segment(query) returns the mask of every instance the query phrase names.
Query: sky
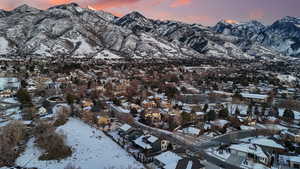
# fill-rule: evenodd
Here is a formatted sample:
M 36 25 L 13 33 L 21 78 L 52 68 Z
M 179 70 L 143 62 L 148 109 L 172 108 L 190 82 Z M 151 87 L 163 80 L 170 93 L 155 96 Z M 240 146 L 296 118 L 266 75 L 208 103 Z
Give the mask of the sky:
M 215 24 L 222 19 L 229 20 L 235 20 L 241 22 L 252 20 L 257 20 L 262 22 L 265 24 L 270 24 L 276 20 L 286 16 L 291 16 L 300 17 L 300 0 L 0 0 L 0 9 L 10 10 L 20 5 L 25 4 L 41 9 L 46 9 L 52 6 L 67 3 L 75 2 L 84 7 L 90 6 L 95 9 L 107 11 L 119 16 L 123 16 L 123 15 L 133 11 L 137 11 L 150 18 L 165 20 L 177 20 L 192 23 L 196 23 L 209 26 Z

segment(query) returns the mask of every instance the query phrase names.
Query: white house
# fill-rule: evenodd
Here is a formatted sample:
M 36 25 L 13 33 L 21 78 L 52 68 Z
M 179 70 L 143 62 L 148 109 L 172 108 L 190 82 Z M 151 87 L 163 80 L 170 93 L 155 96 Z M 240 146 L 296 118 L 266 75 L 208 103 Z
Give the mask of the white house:
M 183 158 L 179 156 L 175 153 L 170 151 L 166 151 L 168 152 L 165 152 L 159 155 L 154 157 L 154 163 L 159 167 L 163 169 L 175 169 L 177 165 L 178 161 L 182 159 Z
M 240 144 L 234 144 L 229 147 L 229 148 L 231 151 L 231 153 L 241 157 L 248 158 L 252 158 L 250 159 L 256 160 L 266 165 L 268 165 L 270 161 L 269 155 L 263 151 L 261 147 L 257 145 L 249 143 L 242 143 Z

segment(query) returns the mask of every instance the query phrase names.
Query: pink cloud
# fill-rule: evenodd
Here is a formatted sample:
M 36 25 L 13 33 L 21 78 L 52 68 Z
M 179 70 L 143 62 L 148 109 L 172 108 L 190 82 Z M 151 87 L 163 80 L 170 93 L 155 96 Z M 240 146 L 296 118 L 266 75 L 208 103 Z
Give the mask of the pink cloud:
M 254 9 L 254 10 L 250 12 L 249 17 L 252 21 L 253 20 L 263 19 L 263 18 L 265 15 L 264 11 L 260 9 Z
M 175 0 L 175 1 L 171 3 L 170 7 L 175 8 L 182 6 L 188 5 L 192 3 L 190 2 L 193 0 Z

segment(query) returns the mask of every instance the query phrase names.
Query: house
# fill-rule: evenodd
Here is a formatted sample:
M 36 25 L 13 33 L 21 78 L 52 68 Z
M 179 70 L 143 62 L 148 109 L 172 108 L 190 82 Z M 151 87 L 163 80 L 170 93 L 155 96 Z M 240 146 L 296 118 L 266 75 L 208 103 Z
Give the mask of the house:
M 39 114 L 41 116 L 48 114 L 47 113 L 46 107 L 45 109 L 42 105 L 39 109 L 38 107 L 38 111 L 37 114 Z
M 280 144 L 276 143 L 274 140 L 265 138 L 254 138 L 249 141 L 253 144 L 257 145 L 261 147 L 270 152 L 283 152 L 285 151 L 285 147 L 284 147 Z
M 161 151 L 165 151 L 169 148 L 170 142 L 171 141 L 165 140 L 161 140 Z
M 130 125 L 126 124 L 124 124 L 121 126 L 120 127 L 118 130 L 119 130 L 119 135 L 122 136 L 126 135 L 127 134 L 133 130 L 133 129 Z
M 159 168 L 164 169 L 176 169 L 176 167 L 178 163 L 178 161 L 182 159 L 182 157 L 178 156 L 176 153 L 169 151 L 162 153 L 159 155 L 154 157 L 154 162 Z
M 149 109 L 151 110 L 146 110 L 143 114 L 144 118 L 150 122 L 153 123 L 162 121 L 161 120 L 161 113 L 160 109 Z
M 11 89 L 8 89 L 0 91 L 0 97 L 12 97 L 14 93 Z
M 248 102 L 261 103 L 266 103 L 268 99 L 268 95 L 254 94 L 245 93 L 241 93 L 242 98 L 246 101 Z
M 248 158 L 266 165 L 270 165 L 269 164 L 271 161 L 270 155 L 263 151 L 263 150 L 260 146 L 250 143 L 243 143 L 239 144 L 234 144 L 229 147 L 230 150 L 232 154 L 233 154 L 246 159 L 247 158 Z
M 157 107 L 157 103 L 156 105 L 155 101 L 144 100 L 142 103 L 142 107 L 146 108 L 145 109 L 149 108 L 153 108 Z
M 291 168 L 300 169 L 300 156 L 284 156 L 280 155 L 280 159 L 283 160 L 283 164 L 284 164 L 290 167 Z
M 213 126 L 214 127 L 218 129 L 222 129 L 228 126 L 230 123 L 229 121 L 221 119 L 217 119 L 219 120 L 212 121 L 211 123 Z
M 184 158 L 180 160 L 179 160 L 177 164 L 176 169 L 205 169 L 205 166 L 203 164 L 202 165 L 198 159 L 194 159 Z
M 193 127 L 187 127 L 185 128 L 184 128 L 181 130 L 180 131 L 186 134 L 193 136 L 198 136 L 199 135 L 201 130 L 197 128 Z
M 300 130 L 294 129 L 290 129 L 286 130 L 283 130 L 280 134 L 285 140 L 293 142 L 300 143 Z
M 203 112 L 195 112 L 197 122 L 198 121 L 203 121 L 205 116 L 205 113 Z
M 133 140 L 133 144 L 137 147 L 142 150 L 143 153 L 145 153 L 145 155 L 148 155 L 152 153 L 157 152 L 161 150 L 161 143 L 159 139 L 159 138 L 156 137 L 151 135 L 143 135 Z

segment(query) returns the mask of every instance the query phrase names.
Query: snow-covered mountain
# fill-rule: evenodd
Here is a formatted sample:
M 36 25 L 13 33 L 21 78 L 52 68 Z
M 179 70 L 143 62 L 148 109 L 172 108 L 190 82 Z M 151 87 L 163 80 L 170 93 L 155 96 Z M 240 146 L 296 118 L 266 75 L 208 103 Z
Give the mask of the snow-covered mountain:
M 227 23 L 227 21 L 223 21 L 214 27 L 212 28 L 203 26 L 199 24 L 189 24 L 176 21 L 164 21 L 149 19 L 137 12 L 133 12 L 115 20 L 116 24 L 125 28 L 133 30 L 135 32 L 147 32 L 166 39 L 170 42 L 183 45 L 191 48 L 207 57 L 230 58 L 245 58 L 249 59 L 256 58 L 264 58 L 268 59 L 279 58 L 284 58 L 284 55 L 277 51 L 265 46 L 262 44 L 255 41 L 251 41 L 251 38 L 257 38 L 258 34 L 266 27 L 264 25 L 256 21 L 252 21 L 248 23 L 240 24 L 233 22 Z
M 300 18 L 292 17 L 288 16 L 274 22 L 272 25 L 266 26 L 256 21 L 254 21 L 243 23 L 229 23 L 225 21 L 222 21 L 216 24 L 213 28 L 213 30 L 219 33 L 241 37 L 251 42 L 251 44 L 259 44 L 265 47 L 273 50 L 285 55 L 289 56 L 300 57 Z
M 2 11 L 3 15 L 0 19 L 0 55 L 11 55 L 24 56 L 29 55 L 55 57 L 96 57 L 94 58 L 123 57 L 161 58 L 190 57 L 202 57 L 199 53 L 181 45 L 169 42 L 162 38 L 153 36 L 148 33 L 136 33 L 131 30 L 119 26 L 113 23 L 116 17 L 109 13 L 79 7 L 76 3 L 69 4 L 52 7 L 46 10 L 40 10 L 24 5 L 21 6 L 11 11 Z
M 122 58 L 126 57 L 139 58 L 174 58 L 197 57 L 232 58 L 251 59 L 256 57 L 263 58 L 281 58 L 285 55 L 294 55 L 296 50 L 290 50 L 289 45 L 294 49 L 299 49 L 299 43 L 296 44 L 292 42 L 299 40 L 299 30 L 292 25 L 290 28 L 285 28 L 283 23 L 290 22 L 288 18 L 279 22 L 273 26 L 267 27 L 255 21 L 241 24 L 232 22 L 228 23 L 224 21 L 219 23 L 213 28 L 203 26 L 199 24 L 190 24 L 174 21 L 163 21 L 150 19 L 137 12 L 133 12 L 119 18 L 109 13 L 102 11 L 98 11 L 90 7 L 86 8 L 82 8 L 74 3 L 51 7 L 46 10 L 41 10 L 25 5 L 23 5 L 11 11 L 0 10 L 0 55 L 55 57 L 78 57 L 101 58 Z M 286 44 L 280 43 L 275 39 L 285 39 Z M 275 35 L 275 31 L 280 32 L 281 37 Z M 283 50 L 276 50 L 279 44 Z

